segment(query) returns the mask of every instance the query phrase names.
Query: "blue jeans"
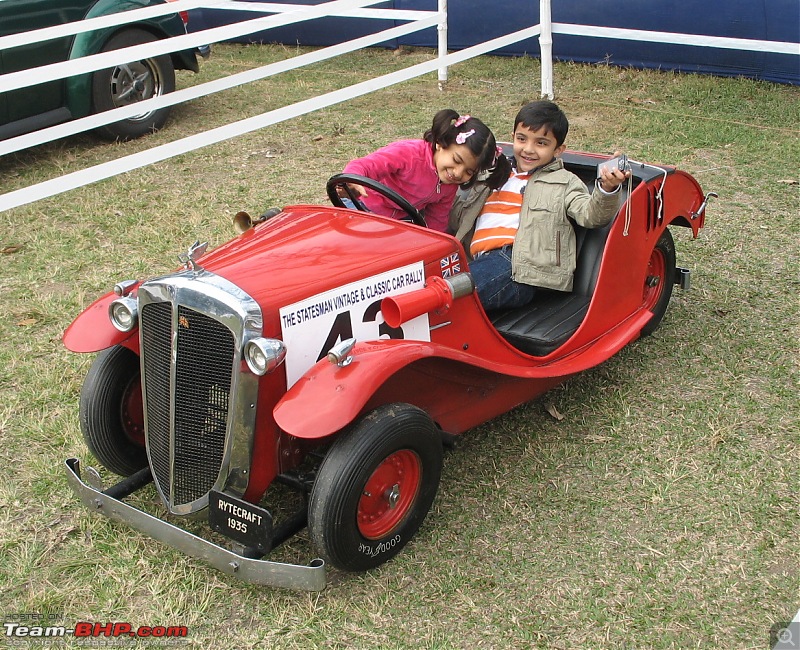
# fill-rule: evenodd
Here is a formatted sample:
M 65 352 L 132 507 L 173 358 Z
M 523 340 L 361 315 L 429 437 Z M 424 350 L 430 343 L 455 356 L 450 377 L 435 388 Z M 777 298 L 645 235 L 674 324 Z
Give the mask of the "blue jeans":
M 529 303 L 534 297 L 536 290 L 534 286 L 516 282 L 511 279 L 511 261 L 512 245 L 506 245 L 501 248 L 490 251 L 475 258 L 469 265 L 480 301 L 486 311 L 519 307 Z

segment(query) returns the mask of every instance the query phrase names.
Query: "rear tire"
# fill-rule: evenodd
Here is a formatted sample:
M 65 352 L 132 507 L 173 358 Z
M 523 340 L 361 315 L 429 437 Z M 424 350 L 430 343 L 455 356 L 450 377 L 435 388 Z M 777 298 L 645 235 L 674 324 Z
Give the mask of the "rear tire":
M 309 505 L 308 528 L 315 551 L 331 565 L 346 571 L 364 571 L 378 566 L 397 555 L 418 530 L 431 506 L 437 491 L 441 474 L 443 453 L 440 436 L 434 424 L 425 412 L 409 404 L 391 404 L 380 407 L 367 415 L 350 430 L 335 441 L 319 469 L 312 491 Z
M 676 269 L 676 257 L 674 241 L 669 229 L 665 229 L 651 253 L 643 291 L 643 303 L 645 308 L 653 312 L 653 316 L 641 330 L 641 336 L 647 336 L 653 333 L 659 326 L 667 310 L 674 284 Z
M 140 374 L 139 357 L 129 349 L 121 346 L 115 346 L 99 353 L 89 370 L 81 391 L 80 402 L 80 425 L 88 448 L 104 467 L 120 476 L 130 476 L 148 464 L 144 442 L 143 409 Z
M 175 91 L 175 71 L 171 57 L 166 54 L 155 57 L 132 62 L 95 72 L 92 77 L 92 96 L 93 112 L 98 113 L 166 94 Z M 154 111 L 149 111 L 97 129 L 98 134 L 107 139 L 124 141 L 134 139 L 164 127 L 172 107 L 165 107 Z M 104 52 L 157 41 L 157 37 L 146 31 L 139 29 L 128 29 L 113 36 L 101 50 Z

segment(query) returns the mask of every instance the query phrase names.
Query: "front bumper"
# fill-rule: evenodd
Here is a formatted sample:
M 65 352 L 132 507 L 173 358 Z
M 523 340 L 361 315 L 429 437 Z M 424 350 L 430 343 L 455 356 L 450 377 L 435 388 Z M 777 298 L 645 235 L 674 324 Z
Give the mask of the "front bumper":
M 68 483 L 86 507 L 115 520 L 123 522 L 135 529 L 190 556 L 204 561 L 216 569 L 250 583 L 296 590 L 319 591 L 326 586 L 326 574 L 324 561 L 316 558 L 307 566 L 287 564 L 245 557 L 197 536 L 125 503 L 115 495 L 115 486 L 106 490 L 89 485 L 82 480 L 79 459 L 72 458 L 65 461 Z M 151 480 L 147 478 L 129 490 L 124 490 L 128 494 Z M 128 478 L 117 485 L 131 484 Z

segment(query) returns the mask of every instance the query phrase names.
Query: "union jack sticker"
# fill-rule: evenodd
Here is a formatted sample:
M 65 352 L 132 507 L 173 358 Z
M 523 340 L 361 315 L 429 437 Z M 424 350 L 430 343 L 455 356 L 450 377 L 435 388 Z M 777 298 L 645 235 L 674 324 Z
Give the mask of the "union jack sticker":
M 456 252 L 440 260 L 440 266 L 443 279 L 444 278 L 450 277 L 461 271 L 460 266 L 460 260 L 459 253 Z

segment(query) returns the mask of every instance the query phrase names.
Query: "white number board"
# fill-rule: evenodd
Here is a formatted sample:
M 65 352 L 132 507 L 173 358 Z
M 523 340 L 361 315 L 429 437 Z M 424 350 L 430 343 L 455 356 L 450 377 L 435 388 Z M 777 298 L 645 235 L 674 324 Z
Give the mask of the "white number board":
M 380 309 L 381 300 L 386 297 L 424 288 L 424 268 L 422 261 L 321 293 L 280 309 L 280 318 L 283 340 L 287 348 L 285 363 L 287 375 L 287 387 L 291 386 L 338 342 L 351 338 L 363 341 L 391 338 L 430 341 L 429 317 L 425 314 L 404 323 L 398 328 L 393 328 L 384 322 Z

